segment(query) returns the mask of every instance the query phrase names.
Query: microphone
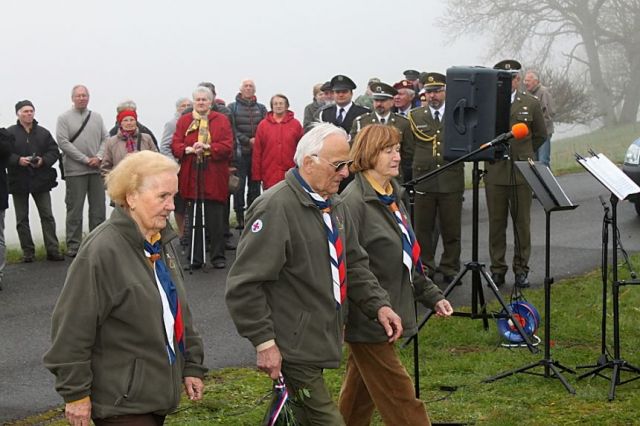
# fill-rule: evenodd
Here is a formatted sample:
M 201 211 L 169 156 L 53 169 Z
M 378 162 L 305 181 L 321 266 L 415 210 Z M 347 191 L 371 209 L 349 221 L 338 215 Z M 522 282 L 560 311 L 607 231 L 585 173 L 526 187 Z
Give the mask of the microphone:
M 480 146 L 481 150 L 490 147 L 491 147 L 512 138 L 519 140 L 525 138 L 529 134 L 529 130 L 526 124 L 522 123 L 515 123 L 512 127 L 510 132 L 503 133 L 492 140 Z

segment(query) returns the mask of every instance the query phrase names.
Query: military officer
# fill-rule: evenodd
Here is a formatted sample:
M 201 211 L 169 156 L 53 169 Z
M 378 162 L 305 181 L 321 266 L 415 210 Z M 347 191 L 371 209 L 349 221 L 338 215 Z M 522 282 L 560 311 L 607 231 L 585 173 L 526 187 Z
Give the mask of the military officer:
M 497 285 L 503 285 L 508 267 L 505 260 L 507 220 L 509 212 L 513 221 L 514 237 L 514 254 L 512 266 L 515 277 L 515 286 L 522 288 L 529 286 L 528 276 L 529 268 L 528 263 L 531 249 L 530 232 L 530 211 L 532 199 L 532 192 L 513 162 L 535 158 L 535 153 L 547 137 L 543 114 L 539 101 L 533 96 L 519 90 L 521 78 L 521 64 L 514 60 L 505 60 L 496 64 L 493 68 L 512 72 L 512 88 L 510 114 L 510 124 L 523 123 L 529 127 L 529 135 L 523 139 L 510 141 L 510 157 L 490 162 L 485 162 L 485 189 L 489 219 L 489 244 L 492 278 Z
M 368 125 L 373 124 L 386 124 L 394 127 L 401 133 L 401 176 L 397 177 L 400 182 L 411 179 L 411 166 L 413 158 L 413 148 L 415 144 L 409 121 L 404 117 L 398 114 L 392 112 L 394 101 L 394 97 L 397 93 L 396 89 L 389 85 L 381 82 L 371 84 L 374 111 L 363 114 L 356 118 L 354 122 L 350 134 L 352 142 L 359 131 Z
M 406 117 L 412 108 L 419 106 L 419 103 L 415 103 L 416 97 L 416 91 L 411 81 L 405 80 L 401 80 L 392 86 L 397 90 L 397 94 L 394 97 L 394 107 L 393 111 L 401 115 Z
M 350 78 L 344 75 L 336 75 L 331 80 L 331 88 L 334 94 L 334 104 L 327 107 L 319 111 L 319 122 L 329 122 L 342 128 L 349 134 L 353 121 L 356 117 L 370 111 L 369 109 L 356 104 L 352 102 L 353 91 L 357 86 Z
M 436 270 L 435 257 L 437 242 L 436 231 L 436 216 L 438 217 L 443 246 L 443 252 L 437 269 L 443 274 L 445 283 L 450 283 L 460 269 L 461 239 L 461 216 L 464 186 L 464 164 L 460 163 L 428 180 L 420 183 L 416 186 L 415 215 L 415 229 L 418 240 L 422 248 L 422 262 L 427 266 L 429 275 L 433 276 Z M 414 179 L 442 166 L 447 163 L 443 158 L 444 146 L 444 127 L 443 123 L 445 104 L 446 77 L 438 73 L 427 73 L 425 80 L 424 89 L 429 104 L 411 110 L 408 116 L 415 140 L 414 156 L 412 166 Z

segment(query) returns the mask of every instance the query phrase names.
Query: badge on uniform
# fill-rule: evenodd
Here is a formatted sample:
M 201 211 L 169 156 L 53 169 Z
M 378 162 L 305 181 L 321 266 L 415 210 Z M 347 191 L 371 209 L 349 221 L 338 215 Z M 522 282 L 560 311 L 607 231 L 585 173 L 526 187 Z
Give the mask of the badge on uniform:
M 262 230 L 263 226 L 263 223 L 261 219 L 257 219 L 251 226 L 251 232 L 256 233 Z

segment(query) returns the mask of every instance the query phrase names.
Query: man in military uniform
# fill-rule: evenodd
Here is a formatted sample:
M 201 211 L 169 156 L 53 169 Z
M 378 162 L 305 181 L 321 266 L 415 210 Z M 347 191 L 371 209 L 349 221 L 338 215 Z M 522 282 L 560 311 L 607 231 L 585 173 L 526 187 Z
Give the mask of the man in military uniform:
M 437 269 L 443 274 L 445 283 L 450 283 L 460 269 L 461 239 L 461 215 L 464 186 L 464 164 L 460 163 L 428 180 L 417 184 L 414 217 L 416 235 L 422 248 L 422 261 L 427 266 L 429 275 L 433 276 L 436 270 L 435 259 L 437 240 L 434 236 L 436 229 L 436 215 L 439 220 L 443 246 L 443 252 Z M 412 109 L 408 116 L 415 139 L 413 163 L 413 177 L 416 178 L 447 164 L 443 157 L 444 147 L 444 119 L 446 79 L 444 75 L 437 73 L 427 73 L 424 87 L 429 106 Z
M 319 110 L 319 122 L 329 122 L 342 128 L 348 133 L 350 132 L 352 125 L 354 119 L 370 110 L 352 102 L 353 91 L 357 86 L 349 77 L 342 75 L 336 75 L 331 80 L 331 87 L 333 91 L 335 104 L 323 109 Z
M 416 96 L 416 92 L 412 82 L 407 80 L 402 80 L 392 85 L 397 91 L 397 93 L 394 97 L 394 107 L 393 111 L 405 117 L 407 116 L 410 110 L 419 105 L 414 103 Z
M 510 126 L 519 123 L 527 124 L 530 133 L 523 139 L 510 141 L 510 157 L 485 163 L 485 188 L 489 219 L 489 244 L 492 278 L 496 285 L 503 285 L 508 267 L 505 260 L 507 220 L 509 212 L 512 218 L 514 231 L 514 254 L 512 267 L 515 277 L 515 287 L 529 287 L 528 275 L 529 269 L 528 263 L 531 249 L 530 234 L 530 211 L 532 199 L 531 190 L 523 177 L 514 165 L 514 161 L 522 161 L 535 158 L 535 153 L 547 137 L 543 114 L 539 101 L 533 96 L 518 90 L 521 80 L 521 64 L 514 60 L 504 60 L 495 65 L 495 69 L 512 71 L 512 89 L 510 115 Z
M 352 140 L 354 140 L 357 134 L 366 126 L 372 124 L 383 124 L 395 127 L 401 133 L 401 175 L 397 178 L 401 182 L 411 179 L 411 166 L 413 158 L 413 148 L 415 144 L 409 121 L 404 117 L 391 111 L 393 107 L 394 103 L 393 97 L 398 93 L 392 86 L 381 82 L 371 84 L 374 111 L 366 113 L 356 118 L 353 124 L 350 134 Z

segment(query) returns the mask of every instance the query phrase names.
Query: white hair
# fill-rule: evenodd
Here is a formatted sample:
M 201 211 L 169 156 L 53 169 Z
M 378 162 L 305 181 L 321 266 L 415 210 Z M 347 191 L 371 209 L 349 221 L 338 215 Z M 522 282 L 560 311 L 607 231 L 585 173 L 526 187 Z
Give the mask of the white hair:
M 305 157 L 319 154 L 323 147 L 326 138 L 334 134 L 342 136 L 346 139 L 348 139 L 348 135 L 344 129 L 331 123 L 318 123 L 313 126 L 313 128 L 302 137 L 298 143 L 294 157 L 294 161 L 298 167 L 302 166 Z
M 213 102 L 214 98 L 213 93 L 210 88 L 203 86 L 199 86 L 194 89 L 192 93 L 192 97 L 195 99 L 197 94 L 199 94 L 204 93 L 207 97 L 209 100 Z
M 116 109 L 118 113 L 125 110 L 130 110 L 135 111 L 137 110 L 137 106 L 135 102 L 131 99 L 127 99 L 127 100 L 122 101 L 118 104 Z
M 191 105 L 192 101 L 192 100 L 186 97 L 180 97 L 175 103 L 176 109 L 180 107 L 183 102 L 188 101 Z

